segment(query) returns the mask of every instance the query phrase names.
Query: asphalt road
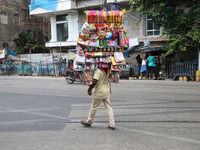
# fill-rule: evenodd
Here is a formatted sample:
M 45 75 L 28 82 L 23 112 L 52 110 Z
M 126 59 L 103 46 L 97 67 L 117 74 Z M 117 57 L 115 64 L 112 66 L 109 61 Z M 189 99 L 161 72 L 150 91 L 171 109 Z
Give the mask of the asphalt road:
M 92 99 L 87 93 L 87 87 L 82 84 L 78 83 L 71 85 L 67 84 L 64 78 L 60 77 L 56 78 L 52 77 L 0 76 L 0 150 L 77 150 L 81 149 L 86 150 L 175 150 L 200 150 L 200 82 L 168 81 L 144 80 L 121 80 L 119 84 L 112 83 L 112 92 L 111 101 L 114 111 L 116 123 L 116 130 L 113 131 L 106 128 L 108 124 L 108 116 L 103 104 L 100 105 L 91 128 L 83 127 L 80 123 L 81 120 L 86 120 L 90 107 Z

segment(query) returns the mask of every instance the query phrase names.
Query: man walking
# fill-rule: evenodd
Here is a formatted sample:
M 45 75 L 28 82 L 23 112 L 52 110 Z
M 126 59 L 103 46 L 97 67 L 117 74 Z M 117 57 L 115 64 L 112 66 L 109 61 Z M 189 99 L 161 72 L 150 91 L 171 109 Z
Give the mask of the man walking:
M 92 95 L 92 91 L 93 87 L 95 89 L 93 97 L 93 102 L 92 100 L 91 108 L 89 112 L 87 121 L 81 121 L 82 124 L 87 127 L 91 127 L 92 123 L 98 107 L 101 103 L 103 101 L 105 107 L 108 113 L 109 119 L 109 126 L 106 128 L 113 130 L 115 130 L 115 122 L 114 117 L 113 110 L 111 106 L 110 101 L 111 88 L 108 80 L 107 75 L 109 75 L 109 69 L 102 68 L 98 68 L 98 69 L 94 71 L 94 73 L 93 80 L 91 85 L 89 85 L 88 91 L 88 95 Z

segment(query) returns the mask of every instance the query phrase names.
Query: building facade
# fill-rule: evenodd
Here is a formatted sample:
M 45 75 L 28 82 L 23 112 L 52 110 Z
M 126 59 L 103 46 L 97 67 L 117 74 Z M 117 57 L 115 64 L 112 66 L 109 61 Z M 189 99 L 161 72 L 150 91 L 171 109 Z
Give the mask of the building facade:
M 67 52 L 71 49 L 75 49 L 76 47 L 80 29 L 86 20 L 85 10 L 102 10 L 104 6 L 109 9 L 106 10 L 113 10 L 117 9 L 120 10 L 129 8 L 129 0 L 50 0 L 31 0 L 31 4 L 30 7 L 34 8 L 30 10 L 30 15 L 37 15 L 37 16 L 50 18 L 51 30 L 51 36 L 50 40 L 44 45 L 52 51 L 50 52 Z M 142 58 L 149 54 L 149 52 L 153 53 L 153 56 L 156 56 L 159 60 L 163 67 L 163 72 L 167 72 L 166 69 L 166 65 L 167 61 L 179 61 L 182 54 L 178 50 L 176 55 L 171 56 L 171 58 L 163 59 L 161 55 L 162 55 L 162 45 L 167 42 L 161 36 L 162 28 L 154 29 L 154 24 L 151 16 L 144 15 L 141 20 L 142 21 L 137 24 L 140 15 L 136 12 L 132 12 L 130 13 L 125 13 L 123 21 L 124 23 L 124 27 L 127 31 L 128 38 L 130 39 L 129 47 L 128 49 L 132 51 L 130 57 L 126 58 L 126 61 L 133 63 L 134 65 L 137 64 L 136 57 L 139 53 Z M 186 61 L 190 61 L 196 59 L 198 55 L 192 55 L 183 59 Z M 132 49 L 136 47 L 138 49 Z
M 35 15 L 43 17 L 47 17 L 50 18 L 51 28 L 51 36 L 50 40 L 44 45 L 49 48 L 54 52 L 59 51 L 61 46 L 61 52 L 66 52 L 70 49 L 76 48 L 77 41 L 79 36 L 79 32 L 82 26 L 86 20 L 86 17 L 84 11 L 87 10 L 102 10 L 105 5 L 105 1 L 99 0 L 58 0 L 56 4 L 57 4 L 56 10 L 52 10 L 43 8 L 42 7 L 38 7 L 30 11 L 30 15 Z M 137 26 L 136 24 L 139 19 L 139 14 L 133 11 L 131 14 L 125 13 L 124 18 L 124 26 L 127 30 L 127 32 L 129 39 L 133 39 L 131 41 L 137 40 L 141 43 L 146 40 L 150 40 L 152 44 L 157 43 L 164 40 L 160 37 L 161 29 L 154 29 L 152 20 L 150 16 L 144 16 L 141 21 Z M 107 0 L 107 5 L 111 4 L 110 9 L 113 7 L 119 10 L 125 9 L 129 9 L 129 0 Z M 32 4 L 38 3 L 34 0 L 32 0 Z M 45 1 L 48 3 L 48 0 Z M 117 4 L 117 7 L 114 6 Z
M 26 32 L 30 34 L 31 34 L 32 38 L 34 38 L 38 40 L 37 44 L 40 48 L 38 49 L 44 49 L 44 44 L 48 39 L 50 36 L 50 23 L 49 25 L 46 18 L 42 18 L 38 16 L 30 16 L 29 13 L 29 8 L 30 0 L 0 0 L 0 48 L 4 48 L 8 46 L 9 50 L 14 51 L 15 49 L 15 44 L 13 41 L 14 38 L 18 38 L 18 34 L 22 32 Z

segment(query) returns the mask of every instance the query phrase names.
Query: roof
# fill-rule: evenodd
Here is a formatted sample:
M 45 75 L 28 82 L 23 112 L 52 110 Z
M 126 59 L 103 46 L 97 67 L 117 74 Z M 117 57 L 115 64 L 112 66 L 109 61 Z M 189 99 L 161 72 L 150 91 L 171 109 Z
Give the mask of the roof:
M 129 49 L 132 53 L 145 53 L 149 52 L 162 50 L 162 45 L 155 45 L 143 46 L 140 45 L 132 47 Z

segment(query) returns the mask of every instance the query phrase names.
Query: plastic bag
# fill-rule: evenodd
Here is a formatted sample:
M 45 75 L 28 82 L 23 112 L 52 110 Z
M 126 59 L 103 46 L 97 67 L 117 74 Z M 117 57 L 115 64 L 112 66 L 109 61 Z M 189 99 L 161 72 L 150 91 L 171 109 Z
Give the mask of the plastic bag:
M 76 55 L 75 60 L 76 63 L 85 64 L 85 56 L 84 55 L 80 56 L 82 55 Z
M 125 59 L 122 53 L 123 52 L 114 52 L 115 59 L 117 63 L 124 62 L 125 62 Z

